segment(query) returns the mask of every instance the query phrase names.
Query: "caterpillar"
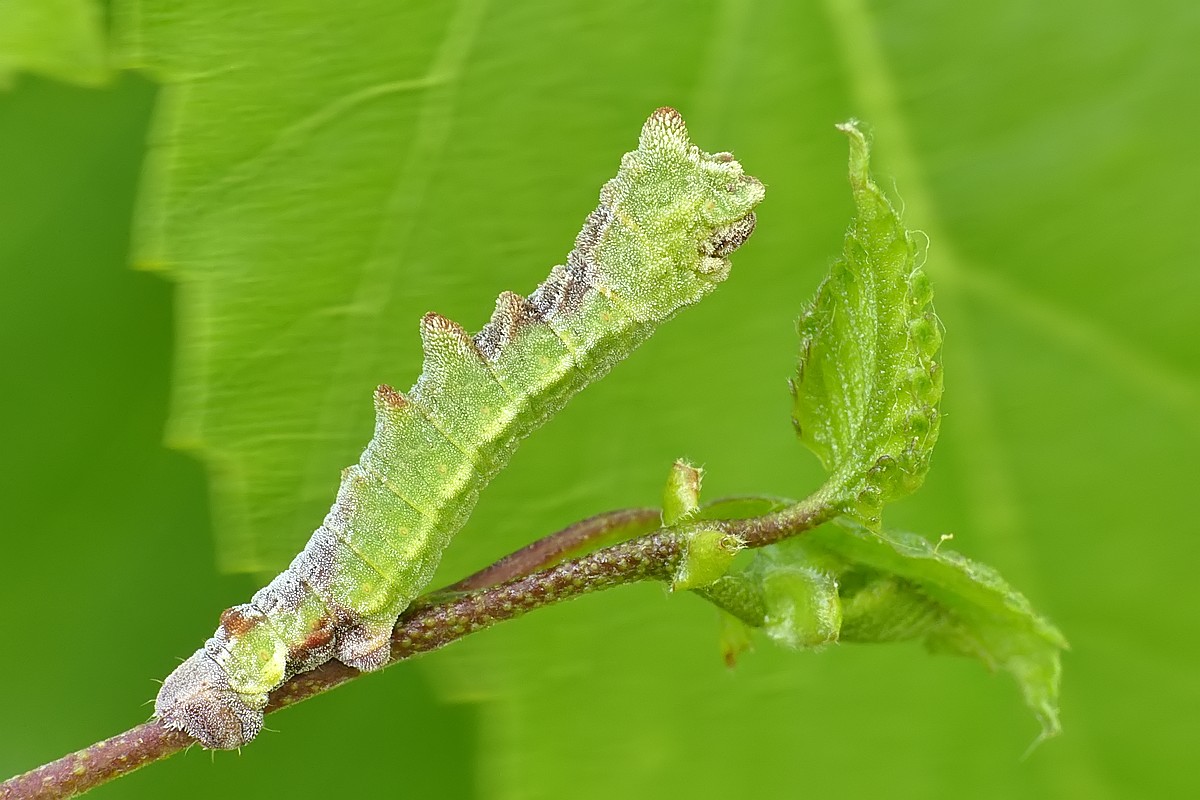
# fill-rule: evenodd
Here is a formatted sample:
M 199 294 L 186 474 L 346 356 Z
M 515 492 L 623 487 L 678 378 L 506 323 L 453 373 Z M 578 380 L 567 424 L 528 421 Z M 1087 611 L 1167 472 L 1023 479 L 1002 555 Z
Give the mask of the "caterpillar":
M 587 218 L 568 256 L 527 299 L 508 291 L 500 294 L 490 321 L 474 336 L 436 312 L 425 315 L 420 324 L 424 360 L 422 372 L 407 396 L 384 384 L 375 392 L 376 430 L 357 463 L 344 471 L 333 508 L 289 566 L 246 603 L 223 611 L 216 634 L 168 676 L 156 698 L 155 714 L 165 727 L 184 731 L 207 748 L 232 749 L 250 742 L 260 730 L 269 693 L 290 677 L 333 659 L 364 671 L 379 669 L 389 660 L 391 631 L 400 613 L 426 587 L 451 537 L 464 523 L 481 488 L 502 468 L 517 444 L 587 384 L 599 378 L 680 309 L 701 299 L 729 274 L 728 256 L 751 235 L 765 187 L 727 153 L 708 154 L 691 144 L 684 121 L 675 109 L 661 107 L 643 124 L 637 149 L 623 156 L 618 174 L 602 187 L 598 206 Z

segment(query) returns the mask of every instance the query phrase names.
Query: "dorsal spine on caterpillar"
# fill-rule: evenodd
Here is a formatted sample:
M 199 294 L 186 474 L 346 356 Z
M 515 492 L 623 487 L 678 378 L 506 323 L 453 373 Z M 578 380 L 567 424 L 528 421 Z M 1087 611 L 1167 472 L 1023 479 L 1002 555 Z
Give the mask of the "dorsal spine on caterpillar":
M 474 337 L 450 320 L 431 312 L 421 320 L 424 370 L 407 396 L 383 385 L 375 393 L 376 431 L 357 464 L 344 471 L 337 498 L 327 517 L 289 567 L 243 605 L 226 610 L 213 637 L 169 676 L 156 699 L 156 714 L 167 727 L 182 729 L 209 748 L 237 748 L 259 732 L 268 694 L 290 676 L 335 658 L 362 671 L 376 669 L 388 662 L 391 630 L 399 614 L 427 585 L 446 545 L 465 521 L 480 490 L 505 463 L 519 441 L 644 340 L 657 325 L 707 293 L 729 273 L 728 255 L 752 233 L 763 186 L 726 153 L 708 154 L 691 145 L 681 116 L 663 107 L 645 122 L 637 150 L 623 156 L 620 172 L 602 188 L 599 207 L 589 215 L 564 266 L 557 266 L 528 299 L 504 291 L 488 324 Z

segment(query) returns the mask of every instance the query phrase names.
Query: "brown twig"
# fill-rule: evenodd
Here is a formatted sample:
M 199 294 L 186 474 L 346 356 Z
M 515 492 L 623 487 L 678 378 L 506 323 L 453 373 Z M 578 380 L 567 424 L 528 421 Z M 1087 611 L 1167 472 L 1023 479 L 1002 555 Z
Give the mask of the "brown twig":
M 528 570 L 560 558 L 562 554 L 619 530 L 630 530 L 649 523 L 649 510 L 634 509 L 602 515 L 583 521 L 511 555 L 453 587 L 428 595 L 432 603 L 419 600 L 399 619 L 393 633 L 391 664 L 440 648 L 470 634 L 543 606 L 622 584 L 649 579 L 671 581 L 687 542 L 687 531 L 658 531 L 528 574 Z M 194 741 L 187 735 L 152 721 L 0 783 L 0 800 L 49 800 L 72 797 L 188 747 Z M 835 514 L 833 507 L 815 498 L 761 518 L 713 522 L 741 539 L 749 547 L 759 547 L 815 527 Z M 357 677 L 361 673 L 334 660 L 312 671 L 296 675 L 272 693 L 267 713 L 298 703 Z M 475 588 L 481 580 L 507 580 L 487 588 Z
M 593 549 L 615 537 L 627 539 L 659 528 L 662 513 L 656 508 L 635 508 L 602 513 L 573 524 L 562 530 L 542 538 L 504 557 L 483 569 L 442 590 L 446 592 L 464 592 L 498 585 L 546 568 L 584 551 Z

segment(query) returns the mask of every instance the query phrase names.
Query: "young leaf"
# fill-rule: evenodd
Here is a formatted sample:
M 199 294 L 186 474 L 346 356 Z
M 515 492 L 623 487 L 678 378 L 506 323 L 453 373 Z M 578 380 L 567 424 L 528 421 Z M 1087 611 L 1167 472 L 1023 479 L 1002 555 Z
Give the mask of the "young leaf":
M 775 561 L 767 557 L 756 559 L 753 575 L 762 593 L 764 612 L 763 627 L 768 636 L 783 645 L 797 649 L 818 647 L 838 640 L 843 614 L 836 580 L 832 574 L 818 567 L 805 565 L 796 560 L 789 563 L 783 560 Z
M 922 482 L 938 432 L 938 404 L 942 390 L 942 374 L 936 358 L 943 332 L 931 306 L 932 292 L 928 279 L 916 263 L 917 248 L 912 234 L 902 226 L 898 213 L 868 175 L 869 149 L 862 131 L 852 122 L 838 126 L 850 139 L 850 181 L 857 214 L 846 235 L 844 252 L 797 323 L 801 343 L 797 375 L 791 385 L 794 397 L 793 420 L 802 442 L 818 456 L 831 475 L 826 487 L 835 504 L 870 527 L 878 528 L 883 504 L 913 492 Z
M 758 551 L 754 563 L 729 577 L 740 582 L 743 593 L 751 585 L 758 591 L 764 613 L 762 624 L 772 639 L 793 647 L 809 647 L 831 641 L 874 643 L 921 639 L 932 652 L 954 653 L 980 659 L 990 668 L 1008 671 L 1018 683 L 1026 703 L 1041 723 L 1043 738 L 1059 733 L 1058 698 L 1060 651 L 1068 647 L 1063 635 L 992 569 L 913 534 L 889 531 L 879 535 L 857 525 L 829 525 Z

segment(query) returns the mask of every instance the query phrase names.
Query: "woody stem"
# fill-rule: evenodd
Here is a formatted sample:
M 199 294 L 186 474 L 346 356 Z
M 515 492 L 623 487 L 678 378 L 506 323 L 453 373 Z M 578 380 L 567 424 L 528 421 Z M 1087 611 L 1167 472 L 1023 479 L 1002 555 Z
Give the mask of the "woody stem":
M 573 559 L 554 563 L 565 555 L 621 535 L 630 535 L 655 524 L 657 512 L 635 509 L 603 514 L 573 525 L 499 561 L 468 579 L 418 599 L 398 620 L 392 635 L 392 663 L 440 648 L 470 634 L 532 610 L 614 586 L 650 579 L 671 581 L 684 554 L 687 538 L 683 531 L 657 530 Z M 0 800 L 22 800 L 72 797 L 175 753 L 195 743 L 186 733 L 164 728 L 157 719 L 0 783 Z M 739 537 L 749 547 L 759 547 L 810 529 L 832 517 L 835 509 L 815 497 L 775 513 L 748 519 L 709 522 Z M 332 660 L 314 670 L 294 676 L 272 693 L 267 713 L 298 703 L 358 677 L 362 673 Z M 477 589 L 485 581 L 502 582 Z M 725 606 L 717 595 L 708 599 Z

